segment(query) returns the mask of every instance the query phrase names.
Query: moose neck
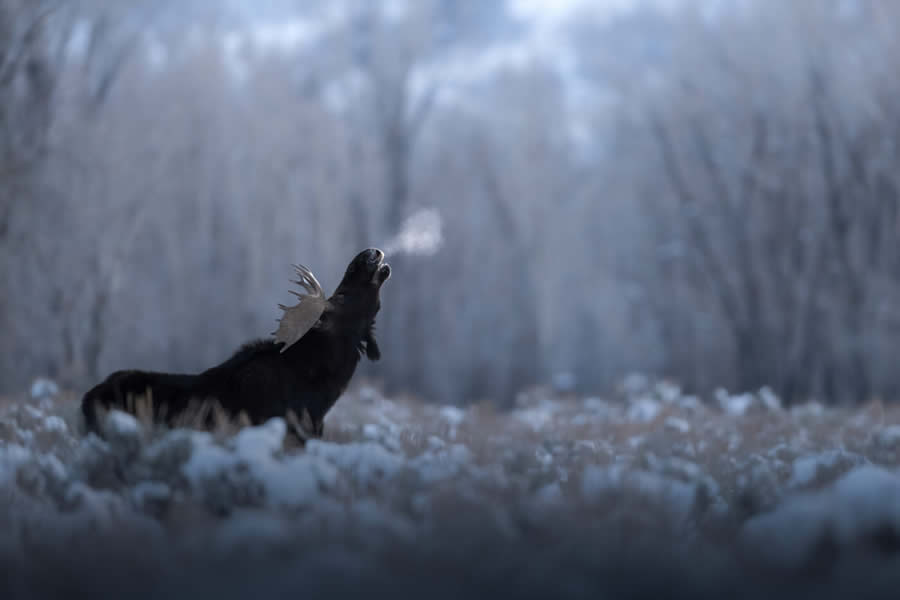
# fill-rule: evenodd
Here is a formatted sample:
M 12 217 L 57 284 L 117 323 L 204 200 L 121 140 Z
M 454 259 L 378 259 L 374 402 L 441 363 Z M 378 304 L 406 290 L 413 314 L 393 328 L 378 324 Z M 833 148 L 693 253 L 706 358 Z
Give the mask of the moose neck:
M 324 327 L 333 333 L 346 338 L 355 345 L 361 339 L 366 336 L 372 324 L 372 320 L 365 313 L 364 307 L 355 305 L 355 303 L 348 302 L 346 298 L 335 294 L 329 301 L 329 306 L 323 314 L 320 321 Z

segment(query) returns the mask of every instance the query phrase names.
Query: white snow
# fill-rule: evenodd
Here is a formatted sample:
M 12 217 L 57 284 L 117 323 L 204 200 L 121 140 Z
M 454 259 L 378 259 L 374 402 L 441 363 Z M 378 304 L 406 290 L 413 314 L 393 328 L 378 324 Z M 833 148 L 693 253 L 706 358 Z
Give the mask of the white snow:
M 391 400 L 369 386 L 342 399 L 328 418 L 325 440 L 309 441 L 304 449 L 286 447 L 286 425 L 281 418 L 228 435 L 186 430 L 149 430 L 128 414 L 112 411 L 106 423 L 107 441 L 81 434 L 71 407 L 51 398 L 46 406 L 30 399 L 0 408 L 0 490 L 16 510 L 41 516 L 32 520 L 17 518 L 20 529 L 57 527 L 53 516 L 98 532 L 115 531 L 131 519 L 155 535 L 190 536 L 197 545 L 235 550 L 292 547 L 306 536 L 327 533 L 338 539 L 360 528 L 377 532 L 372 543 L 425 539 L 435 526 L 461 516 L 475 515 L 501 536 L 518 536 L 533 516 L 537 524 L 553 523 L 560 513 L 601 526 L 649 527 L 653 516 L 693 539 L 723 522 L 739 533 L 741 545 L 789 565 L 803 565 L 825 534 L 852 548 L 875 528 L 900 526 L 900 409 L 844 411 L 813 403 L 785 410 L 771 390 L 735 395 L 720 391 L 710 399 L 687 395 L 675 384 L 632 376 L 614 398 L 559 396 L 552 386 L 523 393 L 510 413 Z M 186 518 L 191 525 L 163 528 L 164 516 L 199 510 L 207 519 Z M 662 535 L 658 529 L 646 529 L 647 536 Z
M 371 442 L 343 444 L 342 445 L 314 440 L 307 444 L 307 455 L 314 457 L 321 458 L 341 471 L 350 475 L 356 484 L 365 486 L 390 477 L 399 472 L 403 467 L 404 461 L 400 456 L 386 449 L 382 446 Z
M 620 466 L 602 467 L 591 465 L 586 468 L 582 478 L 582 494 L 587 501 L 597 501 L 612 493 L 629 493 L 657 503 L 662 510 L 666 510 L 679 519 L 683 519 L 690 514 L 696 495 L 696 485 L 664 477 L 656 473 L 643 470 L 626 470 Z
M 794 460 L 791 477 L 787 484 L 792 487 L 799 487 L 808 485 L 814 482 L 821 473 L 834 468 L 842 463 L 855 465 L 862 461 L 861 457 L 846 452 L 842 450 L 829 450 L 818 454 L 802 456 Z
M 664 421 L 664 425 L 668 428 L 672 430 L 682 434 L 686 433 L 690 431 L 690 425 L 688 421 L 682 418 L 671 416 Z
M 266 460 L 249 466 L 255 477 L 265 485 L 265 500 L 269 506 L 284 508 L 296 508 L 310 505 L 319 498 L 319 489 L 334 485 L 337 475 L 333 467 L 312 462 L 306 457 L 294 457 L 287 461 Z
M 811 559 L 817 545 L 828 535 L 839 545 L 847 545 L 883 527 L 888 527 L 900 533 L 900 478 L 896 472 L 873 466 L 863 466 L 849 472 L 830 486 L 817 492 L 803 494 L 789 498 L 773 512 L 755 518 L 747 522 L 741 535 L 746 545 L 765 550 L 771 559 L 781 564 L 798 567 Z
M 63 433 L 67 431 L 68 428 L 64 420 L 58 416 L 54 415 L 50 415 L 44 418 L 44 429 L 51 431 Z
M 535 499 L 538 504 L 542 506 L 555 506 L 560 504 L 564 500 L 562 489 L 559 482 L 554 482 L 545 485 L 538 489 L 535 495 Z
M 57 396 L 59 393 L 58 385 L 52 380 L 45 378 L 36 378 L 32 383 L 30 387 L 30 395 L 32 399 L 37 400 Z
M 651 398 L 640 398 L 633 401 L 629 407 L 627 415 L 629 420 L 641 423 L 645 423 L 655 420 L 661 410 L 660 404 Z
M 454 406 L 443 406 L 440 410 L 440 416 L 453 426 L 459 426 L 463 421 L 465 416 L 465 412 L 459 408 Z
M 211 434 L 204 432 L 191 432 L 189 438 L 192 443 L 192 452 L 189 460 L 182 469 L 187 479 L 197 487 L 201 486 L 204 479 L 214 478 L 223 471 L 230 468 L 238 462 L 239 458 L 222 446 L 215 444 Z M 163 452 L 163 444 L 154 449 L 158 452 Z M 177 440 L 173 436 L 170 440 Z
M 236 453 L 245 460 L 263 462 L 271 458 L 273 453 L 282 448 L 286 431 L 286 424 L 282 418 L 273 418 L 261 426 L 244 428 L 235 435 L 232 445 Z
M 520 409 L 515 412 L 515 418 L 526 424 L 534 431 L 539 431 L 550 423 L 553 419 L 556 412 L 556 406 L 550 402 L 539 402 L 537 404 Z
M 780 411 L 782 407 L 781 401 L 769 387 L 763 387 L 759 393 L 759 397 L 766 408 L 771 411 Z
M 125 437 L 132 437 L 136 436 L 140 433 L 141 429 L 140 423 L 132 415 L 119 411 L 111 411 L 107 416 L 105 426 L 107 434 L 113 433 Z
M 754 399 L 752 395 L 748 394 L 743 394 L 732 396 L 728 394 L 726 390 L 716 390 L 716 397 L 724 411 L 732 415 L 739 416 L 743 416 L 751 407 Z
M 145 509 L 150 508 L 154 505 L 158 505 L 168 502 L 172 496 L 172 491 L 169 485 L 156 481 L 141 481 L 131 491 L 132 497 L 137 505 Z
M 269 545 L 274 545 L 288 540 L 290 532 L 285 526 L 284 520 L 277 515 L 257 510 L 245 510 L 238 511 L 230 518 L 225 520 L 223 525 L 218 531 L 215 541 L 216 546 L 227 552 L 238 550 L 246 553 L 249 548 L 263 540 Z
M 649 388 L 650 383 L 647 377 L 642 374 L 633 373 L 626 376 L 623 381 L 623 387 L 626 392 L 631 395 L 636 395 L 644 392 Z
M 9 480 L 15 477 L 15 474 L 19 466 L 27 461 L 31 456 L 31 452 L 23 446 L 16 444 L 9 444 L 4 446 L 0 446 L 0 484 L 7 484 Z
M 900 425 L 891 425 L 880 430 L 877 434 L 878 443 L 883 447 L 890 449 L 900 449 Z

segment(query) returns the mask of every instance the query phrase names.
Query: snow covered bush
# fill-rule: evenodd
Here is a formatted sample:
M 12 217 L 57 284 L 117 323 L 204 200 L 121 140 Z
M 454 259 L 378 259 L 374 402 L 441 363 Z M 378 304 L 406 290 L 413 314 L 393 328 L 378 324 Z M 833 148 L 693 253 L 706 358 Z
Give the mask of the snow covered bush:
M 550 594 L 577 597 L 590 592 L 627 590 L 654 596 L 676 587 L 688 597 L 714 596 L 739 579 L 748 591 L 770 594 L 812 589 L 828 576 L 828 593 L 861 588 L 856 575 L 864 564 L 867 583 L 891 584 L 900 550 L 900 409 L 874 404 L 852 412 L 810 405 L 786 410 L 769 390 L 736 396 L 721 391 L 708 400 L 684 395 L 676 385 L 630 378 L 617 398 L 555 396 L 551 390 L 531 389 L 508 414 L 481 405 L 465 409 L 393 400 L 366 386 L 347 395 L 328 417 L 325 439 L 298 450 L 285 445 L 285 425 L 280 419 L 232 433 L 153 429 L 123 413 L 109 413 L 105 440 L 81 433 L 76 399 L 53 391 L 6 404 L 0 411 L 0 560 L 21 573 L 5 598 L 55 595 L 64 580 L 102 595 L 177 593 L 180 585 L 197 581 L 223 597 L 239 597 L 249 583 L 300 593 L 343 594 L 360 588 L 387 592 L 402 575 L 401 595 L 439 588 L 451 598 L 496 589 L 518 596 Z M 241 565 L 243 584 L 229 565 Z M 149 587 L 136 593 L 136 581 Z M 472 580 L 457 580 L 463 570 Z

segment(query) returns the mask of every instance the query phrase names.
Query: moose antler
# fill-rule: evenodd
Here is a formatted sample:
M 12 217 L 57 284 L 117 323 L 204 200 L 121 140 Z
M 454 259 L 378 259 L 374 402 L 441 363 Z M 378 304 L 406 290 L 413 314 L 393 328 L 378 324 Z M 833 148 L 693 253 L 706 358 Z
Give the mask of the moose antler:
M 283 343 L 282 353 L 299 340 L 314 326 L 324 311 L 326 301 L 325 294 L 320 284 L 310 270 L 302 265 L 293 265 L 299 279 L 291 281 L 304 289 L 306 293 L 302 294 L 292 290 L 289 292 L 298 297 L 300 301 L 298 305 L 291 307 L 279 304 L 279 308 L 284 311 L 277 331 L 273 333 L 278 343 Z

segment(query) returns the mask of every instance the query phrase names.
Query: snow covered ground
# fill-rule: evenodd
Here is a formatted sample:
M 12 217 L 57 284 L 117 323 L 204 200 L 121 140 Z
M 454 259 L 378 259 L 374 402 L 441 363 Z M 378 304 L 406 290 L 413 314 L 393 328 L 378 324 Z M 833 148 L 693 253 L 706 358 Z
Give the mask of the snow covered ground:
M 279 420 L 232 434 L 152 430 L 120 412 L 109 415 L 107 441 L 81 434 L 76 397 L 43 380 L 35 383 L 28 396 L 0 404 L 0 567 L 6 575 L 2 599 L 83 594 L 131 597 L 188 596 L 243 597 L 265 590 L 295 596 L 430 596 L 596 597 L 627 592 L 632 597 L 833 597 L 890 597 L 900 582 L 900 407 L 871 404 L 849 412 L 811 404 L 785 409 L 770 390 L 738 396 L 722 391 L 705 400 L 685 395 L 674 385 L 632 376 L 612 398 L 557 396 L 544 389 L 522 394 L 514 411 L 505 414 L 480 405 L 464 409 L 387 398 L 365 385 L 341 399 L 326 421 L 326 438 L 299 449 L 285 444 L 285 424 Z

